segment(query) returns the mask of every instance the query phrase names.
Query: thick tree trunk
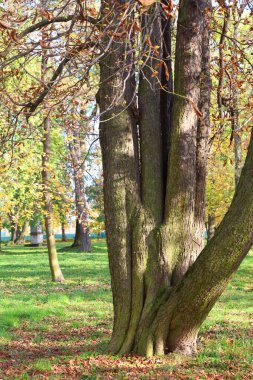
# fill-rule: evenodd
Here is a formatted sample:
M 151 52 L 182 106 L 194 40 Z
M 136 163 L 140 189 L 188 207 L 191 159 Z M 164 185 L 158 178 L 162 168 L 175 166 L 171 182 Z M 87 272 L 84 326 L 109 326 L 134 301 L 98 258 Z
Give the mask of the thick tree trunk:
M 172 114 L 169 114 L 170 105 L 162 94 L 160 98 L 157 83 L 164 79 L 154 63 L 155 59 L 159 61 L 164 48 L 161 43 L 161 12 L 160 4 L 153 5 L 144 15 L 143 34 L 151 36 L 146 43 L 151 49 L 144 48 L 144 56 L 148 58 L 140 76 L 138 96 L 140 119 L 136 119 L 130 104 L 135 92 L 132 36 L 128 36 L 127 43 L 124 34 L 126 23 L 131 26 L 133 14 L 127 1 L 103 0 L 102 5 L 103 21 L 108 24 L 104 38 L 104 57 L 100 64 L 101 83 L 98 98 L 101 113 L 100 134 L 103 161 L 106 228 L 114 307 L 114 325 L 110 348 L 115 353 L 135 353 L 148 356 L 179 350 L 190 354 L 194 351 L 199 327 L 225 287 L 231 276 L 247 252 L 253 240 L 252 223 L 253 197 L 249 195 L 251 186 L 247 186 L 247 174 L 253 166 L 253 141 L 250 149 L 244 172 L 229 212 L 219 227 L 214 237 L 204 249 L 204 220 L 207 143 L 209 131 L 210 85 L 209 64 L 209 11 L 211 0 L 181 0 L 179 6 L 175 71 L 175 95 L 173 101 Z M 243 211 L 248 212 L 245 221 L 246 234 L 244 235 L 243 213 L 239 210 L 245 196 Z M 169 160 L 163 160 L 166 151 Z
M 115 32 L 121 33 L 125 27 L 119 25 L 118 21 L 124 12 L 124 1 L 102 0 L 102 10 L 104 18 L 111 27 L 104 39 L 104 48 L 107 52 L 100 63 L 101 83 L 97 98 L 101 111 L 100 134 L 100 141 L 102 150 L 104 179 L 104 192 L 107 239 L 113 296 L 114 314 L 114 320 L 113 333 L 109 349 L 115 352 L 119 352 L 128 334 L 128 328 L 133 329 L 129 334 L 125 345 L 129 346 L 129 339 L 131 344 L 140 316 L 141 309 L 144 301 L 144 281 L 143 277 L 146 260 L 146 252 L 143 252 L 142 247 L 145 243 L 143 235 L 143 229 L 149 229 L 140 200 L 140 184 L 137 121 L 135 115 L 132 110 L 131 103 L 135 89 L 133 81 L 134 77 L 133 66 L 124 60 L 125 45 L 120 38 L 111 39 L 110 35 Z M 129 59 L 133 59 L 133 54 L 128 54 Z M 132 326 L 128 326 L 132 315 Z M 121 88 L 125 88 L 123 94 Z M 134 294 L 132 300 L 132 289 Z M 113 8 L 113 12 L 108 11 Z
M 205 17 L 207 1 L 181 1 L 180 4 L 176 42 L 175 75 L 174 91 L 176 95 L 173 102 L 172 119 L 171 148 L 169 152 L 169 161 L 167 181 L 167 189 L 165 205 L 165 220 L 168 236 L 167 250 L 172 253 L 172 266 L 175 266 L 172 275 L 173 284 L 177 283 L 196 259 L 203 247 L 204 235 L 204 203 L 207 142 L 209 125 L 210 82 L 209 73 L 209 32 Z M 202 107 L 200 112 L 197 108 Z
M 76 229 L 74 241 L 72 245 L 72 247 L 76 247 L 77 248 L 82 252 L 91 252 L 91 243 L 89 233 L 89 229 L 86 225 L 86 228 L 82 223 L 81 224 L 77 218 L 76 223 Z
M 237 269 L 253 244 L 253 198 L 252 194 L 253 176 L 248 174 L 253 171 L 253 135 L 252 133 L 248 154 L 236 192 L 229 210 L 217 230 L 214 237 L 207 245 L 191 268 L 177 286 L 172 289 L 166 300 L 161 306 L 151 325 L 147 326 L 136 345 L 136 352 L 146 355 L 159 354 L 163 353 L 165 348 L 169 351 L 179 350 L 188 353 L 194 352 L 196 345 L 196 339 L 200 326 L 225 288 L 232 275 Z

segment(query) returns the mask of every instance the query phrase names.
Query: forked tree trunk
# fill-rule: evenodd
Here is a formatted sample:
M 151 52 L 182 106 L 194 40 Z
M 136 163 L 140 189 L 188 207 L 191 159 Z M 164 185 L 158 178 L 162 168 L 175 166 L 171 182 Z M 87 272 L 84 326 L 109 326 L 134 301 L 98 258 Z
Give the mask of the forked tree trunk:
M 103 22 L 108 24 L 107 34 L 104 38 L 104 57 L 100 64 L 101 83 L 98 98 L 101 113 L 100 134 L 103 161 L 106 228 L 113 297 L 114 321 L 110 350 L 117 353 L 135 353 L 148 356 L 179 350 L 189 354 L 194 352 L 199 327 L 224 289 L 232 274 L 237 268 L 253 242 L 253 197 L 252 193 L 253 177 L 247 175 L 253 168 L 253 138 L 243 173 L 230 209 L 217 230 L 214 237 L 204 249 L 204 221 L 207 144 L 209 129 L 210 88 L 209 61 L 209 0 L 180 0 L 175 65 L 175 82 L 172 112 L 168 113 L 170 98 L 163 95 L 159 104 L 159 88 L 157 84 L 162 74 L 158 71 L 154 76 L 154 71 L 164 49 L 161 45 L 161 5 L 153 5 L 144 16 L 143 36 L 149 35 L 148 47 L 144 47 L 144 57 L 148 57 L 140 77 L 138 93 L 139 107 L 139 121 L 135 116 L 130 105 L 135 93 L 134 46 L 130 45 L 135 40 L 128 37 L 126 46 L 124 32 L 127 24 L 118 22 L 128 14 L 128 22 L 131 26 L 133 14 L 127 1 L 103 0 L 102 4 Z M 168 160 L 164 160 L 165 148 L 168 154 Z M 164 136 L 168 138 L 168 142 L 161 141 Z

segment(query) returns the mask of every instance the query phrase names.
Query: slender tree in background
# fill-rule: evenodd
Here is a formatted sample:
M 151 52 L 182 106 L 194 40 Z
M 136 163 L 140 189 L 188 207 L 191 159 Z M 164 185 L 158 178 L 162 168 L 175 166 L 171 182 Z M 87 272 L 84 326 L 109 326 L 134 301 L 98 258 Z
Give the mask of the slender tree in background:
M 43 196 L 44 202 L 45 222 L 47 242 L 48 253 L 50 269 L 53 282 L 63 282 L 64 278 L 58 261 L 55 238 L 54 234 L 53 217 L 53 212 L 52 199 L 50 191 L 50 186 L 51 182 L 50 177 L 50 161 L 51 151 L 50 147 L 51 143 L 51 131 L 50 118 L 49 114 L 46 114 L 47 110 L 45 110 L 46 117 L 44 114 L 43 127 L 43 142 L 42 165 L 42 176 Z M 42 49 L 41 66 L 41 81 L 45 80 L 46 72 L 48 68 L 48 59 L 47 55 L 48 53 L 47 49 Z M 42 32 L 42 45 L 46 46 L 48 34 L 47 32 Z M 45 1 L 43 0 L 41 5 L 45 6 Z
M 42 167 L 42 173 L 43 195 L 44 200 L 45 220 L 48 253 L 50 269 L 53 282 L 63 282 L 64 280 L 63 274 L 62 274 L 58 260 L 55 240 L 53 224 L 53 217 L 52 200 L 50 192 L 50 169 L 49 165 L 50 159 L 50 120 L 47 115 L 43 123 L 43 144 Z
M 87 208 L 85 195 L 84 178 L 84 162 L 82 152 L 82 146 L 84 143 L 80 138 L 78 129 L 77 130 L 72 131 L 72 140 L 69 144 L 69 146 L 71 157 L 71 162 L 74 175 L 75 193 L 76 212 L 77 216 L 76 223 L 76 231 L 74 241 L 72 247 L 78 247 L 81 252 L 91 252 L 91 245 L 89 233 Z
M 62 236 L 62 242 L 66 242 L 67 240 L 65 226 L 66 228 L 66 224 L 63 220 L 63 222 L 61 222 Z

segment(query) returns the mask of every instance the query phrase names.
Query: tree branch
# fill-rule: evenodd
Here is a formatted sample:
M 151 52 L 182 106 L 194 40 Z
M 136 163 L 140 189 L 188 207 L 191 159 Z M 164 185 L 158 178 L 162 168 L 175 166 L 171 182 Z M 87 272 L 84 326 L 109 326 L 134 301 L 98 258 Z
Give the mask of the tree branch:
M 71 21 L 77 16 L 75 15 L 70 15 L 66 17 L 62 16 L 60 16 L 50 19 L 52 20 L 45 19 L 33 25 L 32 25 L 26 29 L 18 35 L 18 38 L 22 38 L 26 36 L 26 35 L 44 27 L 54 23 L 67 22 Z M 80 15 L 80 16 L 76 18 L 82 21 L 86 21 L 94 25 L 98 24 L 98 20 L 92 17 L 88 16 Z

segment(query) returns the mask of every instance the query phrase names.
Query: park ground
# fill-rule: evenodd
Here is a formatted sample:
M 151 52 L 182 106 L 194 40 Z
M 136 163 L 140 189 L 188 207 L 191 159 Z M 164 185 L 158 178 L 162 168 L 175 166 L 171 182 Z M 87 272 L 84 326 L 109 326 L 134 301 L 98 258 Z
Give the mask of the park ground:
M 21 380 L 36 379 L 166 379 L 174 380 L 181 379 L 195 380 L 208 379 L 253 379 L 253 284 L 252 280 L 253 266 L 253 251 L 249 254 L 229 284 L 226 291 L 209 316 L 201 330 L 198 355 L 191 359 L 172 355 L 147 359 L 129 356 L 117 357 L 106 354 L 106 349 L 110 336 L 112 325 L 112 303 L 106 246 L 104 241 L 93 241 L 93 253 L 82 254 L 74 250 L 65 249 L 66 243 L 59 243 L 59 260 L 66 280 L 64 284 L 51 284 L 46 247 L 35 248 L 25 247 L 4 247 L 0 255 L 0 379 L 17 379 Z

